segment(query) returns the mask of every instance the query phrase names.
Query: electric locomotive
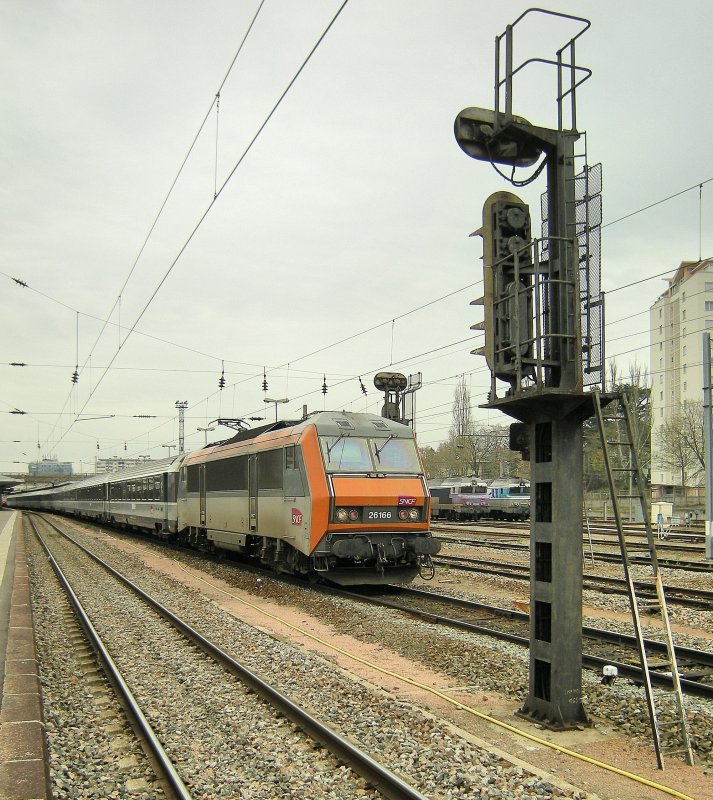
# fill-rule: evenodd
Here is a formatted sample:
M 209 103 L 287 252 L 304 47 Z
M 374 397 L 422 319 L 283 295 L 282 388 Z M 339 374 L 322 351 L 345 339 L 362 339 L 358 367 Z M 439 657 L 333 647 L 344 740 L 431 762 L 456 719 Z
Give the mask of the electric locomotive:
M 179 536 L 196 543 L 209 542 L 214 546 L 252 555 L 275 570 L 321 578 L 343 585 L 410 581 L 419 573 L 432 573 L 431 558 L 441 546 L 429 533 L 430 497 L 413 433 L 408 426 L 375 415 L 346 412 L 318 412 L 296 423 L 285 422 L 241 433 L 224 444 L 189 454 L 181 467 L 178 496 Z

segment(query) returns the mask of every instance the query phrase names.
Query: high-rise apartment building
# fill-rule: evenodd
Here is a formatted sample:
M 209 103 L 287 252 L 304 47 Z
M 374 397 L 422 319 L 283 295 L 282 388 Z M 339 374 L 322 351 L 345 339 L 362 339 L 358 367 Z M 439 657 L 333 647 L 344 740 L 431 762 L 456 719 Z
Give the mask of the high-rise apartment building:
M 713 259 L 702 261 L 682 262 L 673 277 L 668 280 L 668 288 L 650 308 L 650 358 L 652 425 L 651 448 L 651 483 L 654 494 L 673 492 L 673 488 L 681 485 L 681 474 L 662 467 L 657 463 L 661 449 L 660 426 L 680 412 L 685 401 L 701 402 L 703 398 L 702 346 L 703 334 L 707 331 L 713 335 Z M 699 485 L 704 478 L 702 472 L 686 481 L 691 485 Z

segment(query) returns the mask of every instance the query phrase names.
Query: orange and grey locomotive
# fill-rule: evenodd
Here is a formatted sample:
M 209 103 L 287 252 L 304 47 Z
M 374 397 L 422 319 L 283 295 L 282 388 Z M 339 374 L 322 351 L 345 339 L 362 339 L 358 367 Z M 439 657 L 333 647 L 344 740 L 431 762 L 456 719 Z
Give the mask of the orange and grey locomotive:
M 281 422 L 242 432 L 224 442 L 165 462 L 152 473 L 131 479 L 123 475 L 96 477 L 80 483 L 15 494 L 11 505 L 62 511 L 147 530 L 201 548 L 232 551 L 250 556 L 278 571 L 326 580 L 343 585 L 411 581 L 417 574 L 432 575 L 431 557 L 441 546 L 429 533 L 430 496 L 412 430 L 407 426 L 375 415 L 346 412 L 318 412 L 298 422 Z M 137 496 L 117 499 L 111 485 L 123 480 Z M 88 508 L 78 498 L 86 487 L 97 497 Z

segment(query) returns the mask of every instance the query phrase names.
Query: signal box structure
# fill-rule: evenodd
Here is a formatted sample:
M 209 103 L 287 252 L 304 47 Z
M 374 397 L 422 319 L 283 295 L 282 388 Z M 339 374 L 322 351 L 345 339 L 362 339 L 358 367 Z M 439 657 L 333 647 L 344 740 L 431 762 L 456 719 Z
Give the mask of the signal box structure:
M 545 169 L 548 189 L 543 203 L 544 235 L 534 238 L 528 205 L 511 192 L 495 192 L 484 202 L 482 227 L 476 232 L 483 237 L 484 295 L 473 303 L 484 305 L 484 321 L 472 327 L 485 330 L 485 346 L 474 352 L 485 356 L 492 375 L 487 408 L 498 409 L 519 421 L 511 427 L 511 446 L 529 453 L 531 461 L 531 520 L 530 665 L 528 697 L 520 713 L 548 726 L 563 729 L 587 723 L 581 699 L 582 509 L 582 421 L 593 413 L 592 399 L 586 390 L 603 381 L 602 317 L 598 267 L 593 268 L 589 246 L 590 168 L 585 165 L 578 173 L 575 163 L 586 155 L 576 153 L 576 88 L 592 74 L 575 63 L 575 42 L 591 24 L 582 18 L 531 8 L 496 38 L 495 110 L 467 108 L 456 117 L 455 137 L 462 150 L 472 158 L 513 167 L 528 167 L 540 162 L 532 179 Z M 513 78 L 533 60 L 556 67 L 558 128 L 540 128 L 512 114 Z M 578 24 L 580 29 L 551 60 L 538 58 L 513 66 L 513 30 L 528 14 L 546 14 Z M 505 70 L 501 80 L 501 47 L 504 42 Z M 504 91 L 505 109 L 499 105 Z

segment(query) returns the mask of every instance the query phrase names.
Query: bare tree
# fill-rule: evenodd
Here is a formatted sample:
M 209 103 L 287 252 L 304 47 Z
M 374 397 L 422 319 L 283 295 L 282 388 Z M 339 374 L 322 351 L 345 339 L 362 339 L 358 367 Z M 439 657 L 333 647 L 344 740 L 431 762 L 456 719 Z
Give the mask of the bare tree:
M 450 431 L 450 437 L 456 439 L 459 437 L 467 436 L 473 432 L 473 426 L 470 391 L 466 384 L 465 376 L 461 376 L 454 391 L 454 400 L 452 408 L 452 423 Z
M 660 467 L 678 474 L 680 478 L 680 485 L 685 488 L 689 477 L 701 471 L 705 467 L 704 452 L 704 419 L 702 403 L 686 401 L 678 412 L 659 427 L 659 452 L 656 459 Z

